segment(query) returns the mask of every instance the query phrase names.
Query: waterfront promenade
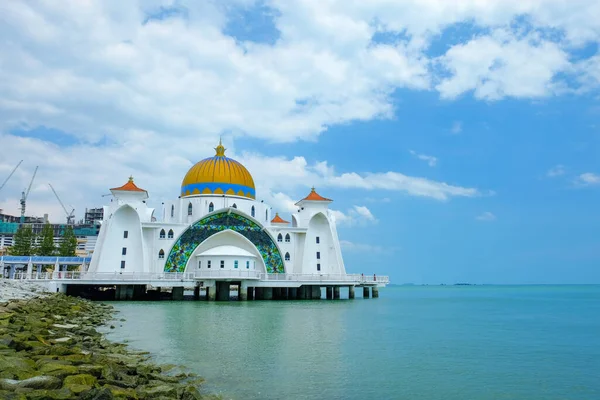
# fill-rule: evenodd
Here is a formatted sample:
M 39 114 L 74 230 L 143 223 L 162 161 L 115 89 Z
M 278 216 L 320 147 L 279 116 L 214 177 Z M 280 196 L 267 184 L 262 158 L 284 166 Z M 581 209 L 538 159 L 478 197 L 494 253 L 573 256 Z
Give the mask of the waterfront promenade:
M 347 290 L 349 299 L 355 298 L 355 288 L 362 288 L 364 297 L 378 298 L 378 288 L 387 286 L 390 279 L 386 276 L 355 274 L 294 274 L 280 273 L 272 274 L 256 271 L 214 270 L 210 271 L 146 273 L 124 273 L 120 272 L 100 273 L 87 272 L 89 258 L 69 257 L 17 257 L 5 256 L 0 258 L 0 265 L 6 278 L 44 283 L 51 291 L 78 294 L 101 288 L 104 290 L 114 288 L 114 300 L 131 300 L 145 298 L 150 293 L 170 293 L 170 297 L 175 300 L 183 299 L 184 290 L 193 290 L 195 299 L 217 300 L 225 301 L 230 299 L 232 286 L 238 293 L 237 300 L 306 299 L 321 299 L 321 288 L 325 287 L 326 299 L 340 299 L 342 289 Z M 66 271 L 62 269 L 69 265 L 76 266 L 82 271 Z M 52 266 L 53 271 L 47 271 L 48 266 Z

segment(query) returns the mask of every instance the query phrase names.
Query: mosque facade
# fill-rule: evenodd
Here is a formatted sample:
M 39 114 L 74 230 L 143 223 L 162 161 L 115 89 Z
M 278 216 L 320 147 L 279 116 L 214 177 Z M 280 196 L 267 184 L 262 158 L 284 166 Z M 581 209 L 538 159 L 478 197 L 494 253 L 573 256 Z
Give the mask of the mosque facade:
M 112 200 L 109 206 L 104 207 L 103 219 L 96 245 L 88 271 L 95 273 L 141 274 L 180 273 L 192 273 L 200 279 L 226 280 L 235 279 L 271 280 L 281 275 L 293 280 L 312 275 L 345 277 L 346 273 L 333 213 L 328 208 L 332 200 L 319 195 L 313 188 L 308 195 L 296 203 L 297 209 L 287 222 L 265 202 L 256 200 L 256 192 L 253 177 L 242 164 L 226 156 L 224 146 L 219 142 L 215 156 L 199 161 L 187 173 L 183 179 L 179 198 L 163 203 L 162 209 L 157 210 L 147 206 L 148 192 L 135 184 L 132 177 L 122 186 L 111 189 Z

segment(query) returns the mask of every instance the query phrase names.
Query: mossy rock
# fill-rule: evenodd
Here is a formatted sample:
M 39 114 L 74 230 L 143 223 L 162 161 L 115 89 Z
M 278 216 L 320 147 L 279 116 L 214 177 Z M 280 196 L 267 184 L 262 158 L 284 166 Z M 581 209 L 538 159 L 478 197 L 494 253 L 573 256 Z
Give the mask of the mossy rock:
M 84 392 L 88 391 L 92 389 L 92 386 L 77 384 L 72 384 L 68 385 L 64 385 L 64 389 L 65 388 L 72 392 L 73 394 L 78 395 Z
M 108 388 L 117 400 L 118 399 L 133 399 L 137 400 L 139 398 L 137 393 L 135 389 L 129 388 L 124 388 L 116 386 L 110 385 L 105 385 L 104 388 Z
M 27 400 L 26 394 L 22 393 L 16 393 L 13 391 L 0 390 L 0 399 L 7 400 Z
M 172 398 L 177 398 L 177 388 L 170 385 L 157 385 L 159 386 L 143 387 L 138 388 L 138 392 L 141 398 L 155 399 L 161 397 Z
M 79 371 L 77 367 L 75 366 L 58 363 L 51 362 L 41 366 L 39 370 L 41 373 L 56 376 L 65 377 L 63 376 L 73 375 L 77 374 Z
M 97 382 L 97 378 L 89 374 L 79 374 L 75 375 L 68 376 L 64 379 L 63 384 L 64 386 L 71 385 L 75 384 L 82 385 L 94 386 Z
M 78 400 L 114 400 L 115 398 L 109 387 L 104 387 L 102 388 L 94 388 L 90 390 L 83 392 L 79 395 Z
M 102 376 L 103 372 L 104 366 L 100 365 L 79 365 L 78 368 L 78 372 L 81 374 L 89 374 L 94 376 L 98 378 Z
M 26 398 L 29 400 L 69 400 L 73 399 L 72 393 L 67 389 L 63 388 L 58 390 L 36 390 L 26 393 Z

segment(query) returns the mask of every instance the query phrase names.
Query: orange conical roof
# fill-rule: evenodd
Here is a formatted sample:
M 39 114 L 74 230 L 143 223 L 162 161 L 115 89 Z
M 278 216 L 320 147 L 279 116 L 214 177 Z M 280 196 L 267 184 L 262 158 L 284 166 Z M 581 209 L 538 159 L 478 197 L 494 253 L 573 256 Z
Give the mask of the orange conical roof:
M 145 192 L 147 191 L 136 186 L 135 184 L 132 176 L 131 175 L 127 183 L 120 187 L 111 189 L 109 190 L 120 191 L 128 191 L 141 192 Z
M 275 217 L 271 220 L 271 224 L 272 223 L 289 224 L 289 222 L 284 220 L 276 213 Z
M 332 201 L 331 199 L 325 198 L 320 195 L 316 192 L 314 186 L 311 190 L 311 191 L 308 196 L 301 200 L 308 201 Z

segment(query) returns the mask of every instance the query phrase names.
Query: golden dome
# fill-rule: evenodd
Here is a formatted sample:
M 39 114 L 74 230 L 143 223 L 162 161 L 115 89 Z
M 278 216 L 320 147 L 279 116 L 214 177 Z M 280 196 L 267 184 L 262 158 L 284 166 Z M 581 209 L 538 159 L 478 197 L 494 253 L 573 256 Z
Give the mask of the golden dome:
M 255 199 L 255 188 L 253 178 L 244 166 L 238 162 L 225 156 L 225 149 L 221 143 L 215 149 L 217 154 L 213 157 L 202 160 L 197 163 L 188 171 L 182 183 L 181 194 L 182 197 L 198 195 L 224 194 L 244 197 Z

